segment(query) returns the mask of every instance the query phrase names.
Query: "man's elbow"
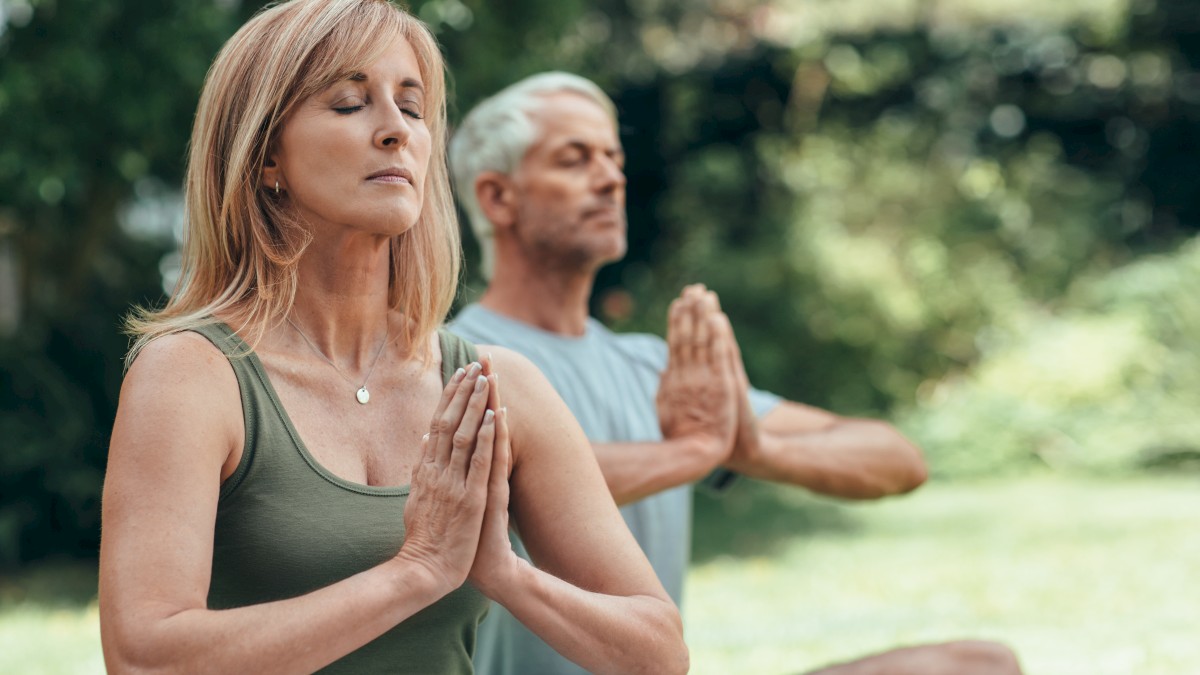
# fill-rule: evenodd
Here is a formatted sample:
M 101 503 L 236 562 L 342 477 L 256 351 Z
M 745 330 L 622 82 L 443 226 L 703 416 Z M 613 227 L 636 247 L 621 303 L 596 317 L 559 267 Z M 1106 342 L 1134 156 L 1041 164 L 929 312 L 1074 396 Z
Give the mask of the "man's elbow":
M 892 427 L 882 422 L 874 422 L 890 437 L 885 447 L 889 448 L 885 454 L 886 460 L 876 465 L 876 469 L 870 472 L 871 477 L 859 483 L 857 494 L 845 495 L 851 498 L 868 500 L 909 493 L 921 486 L 928 478 L 928 468 L 920 449 Z
M 925 483 L 928 478 L 928 468 L 922 453 L 917 446 L 893 429 L 896 439 L 897 446 L 893 455 L 898 464 L 892 474 L 892 480 L 887 494 L 894 495 L 905 494 L 911 492 Z

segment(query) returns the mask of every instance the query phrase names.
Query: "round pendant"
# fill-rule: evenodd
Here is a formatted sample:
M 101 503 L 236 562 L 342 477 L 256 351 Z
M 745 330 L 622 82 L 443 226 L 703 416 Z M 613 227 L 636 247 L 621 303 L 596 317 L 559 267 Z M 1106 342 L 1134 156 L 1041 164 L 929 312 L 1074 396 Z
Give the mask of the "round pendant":
M 356 395 L 357 401 L 361 404 L 367 404 L 370 399 L 370 395 L 368 391 L 365 386 L 356 391 Z

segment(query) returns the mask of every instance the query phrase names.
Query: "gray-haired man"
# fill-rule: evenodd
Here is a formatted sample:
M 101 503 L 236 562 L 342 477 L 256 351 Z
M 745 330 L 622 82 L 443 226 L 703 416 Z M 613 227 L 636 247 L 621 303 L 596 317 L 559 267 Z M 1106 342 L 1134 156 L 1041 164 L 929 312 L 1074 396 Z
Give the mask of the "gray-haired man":
M 870 499 L 912 490 L 923 482 L 926 470 L 919 451 L 892 427 L 879 421 L 846 418 L 749 387 L 733 332 L 714 295 L 701 286 L 688 286 L 670 307 L 667 341 L 649 335 L 615 334 L 588 316 L 587 304 L 597 270 L 626 254 L 624 158 L 612 102 L 593 82 L 567 73 L 545 73 L 520 81 L 481 103 L 467 115 L 451 143 L 451 165 L 459 196 L 479 241 L 489 285 L 479 303 L 462 309 L 451 328 L 468 339 L 506 346 L 525 354 L 544 372 L 587 432 L 606 480 L 632 531 L 676 603 L 680 602 L 689 549 L 691 484 L 727 472 L 801 486 L 818 493 L 849 498 Z M 1019 673 L 1011 651 L 993 643 L 959 642 L 893 651 L 835 667 L 832 673 Z M 475 661 L 481 675 L 581 673 L 496 606 L 481 629 Z

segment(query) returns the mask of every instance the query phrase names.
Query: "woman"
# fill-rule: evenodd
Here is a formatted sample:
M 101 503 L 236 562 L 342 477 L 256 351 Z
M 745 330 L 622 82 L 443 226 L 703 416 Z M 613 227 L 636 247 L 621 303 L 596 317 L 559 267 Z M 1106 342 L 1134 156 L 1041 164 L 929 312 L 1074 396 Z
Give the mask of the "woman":
M 208 75 L 193 131 L 186 188 L 189 227 L 182 280 L 165 308 L 131 319 L 134 342 L 112 439 L 105 486 L 100 574 L 101 627 L 106 663 L 111 671 L 310 672 L 469 672 L 475 627 L 490 599 L 500 603 L 567 657 L 596 672 L 675 672 L 688 668 L 679 616 L 621 521 L 580 429 L 536 369 L 510 351 L 482 346 L 478 362 L 470 345 L 438 329 L 453 296 L 459 247 L 444 162 L 445 108 L 442 62 L 434 40 L 421 23 L 382 0 L 293 0 L 259 13 L 226 44 Z M 508 545 L 509 512 L 540 568 L 521 563 Z M 500 379 L 512 412 L 500 405 Z

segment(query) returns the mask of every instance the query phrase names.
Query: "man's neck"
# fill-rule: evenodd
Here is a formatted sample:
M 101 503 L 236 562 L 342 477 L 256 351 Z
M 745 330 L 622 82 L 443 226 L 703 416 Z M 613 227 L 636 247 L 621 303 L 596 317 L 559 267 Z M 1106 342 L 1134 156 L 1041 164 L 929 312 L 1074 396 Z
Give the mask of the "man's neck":
M 518 269 L 511 266 L 499 266 L 480 301 L 480 305 L 494 312 L 549 332 L 579 337 L 584 334 L 588 317 L 588 302 L 594 281 L 595 272 L 534 270 L 528 268 Z

